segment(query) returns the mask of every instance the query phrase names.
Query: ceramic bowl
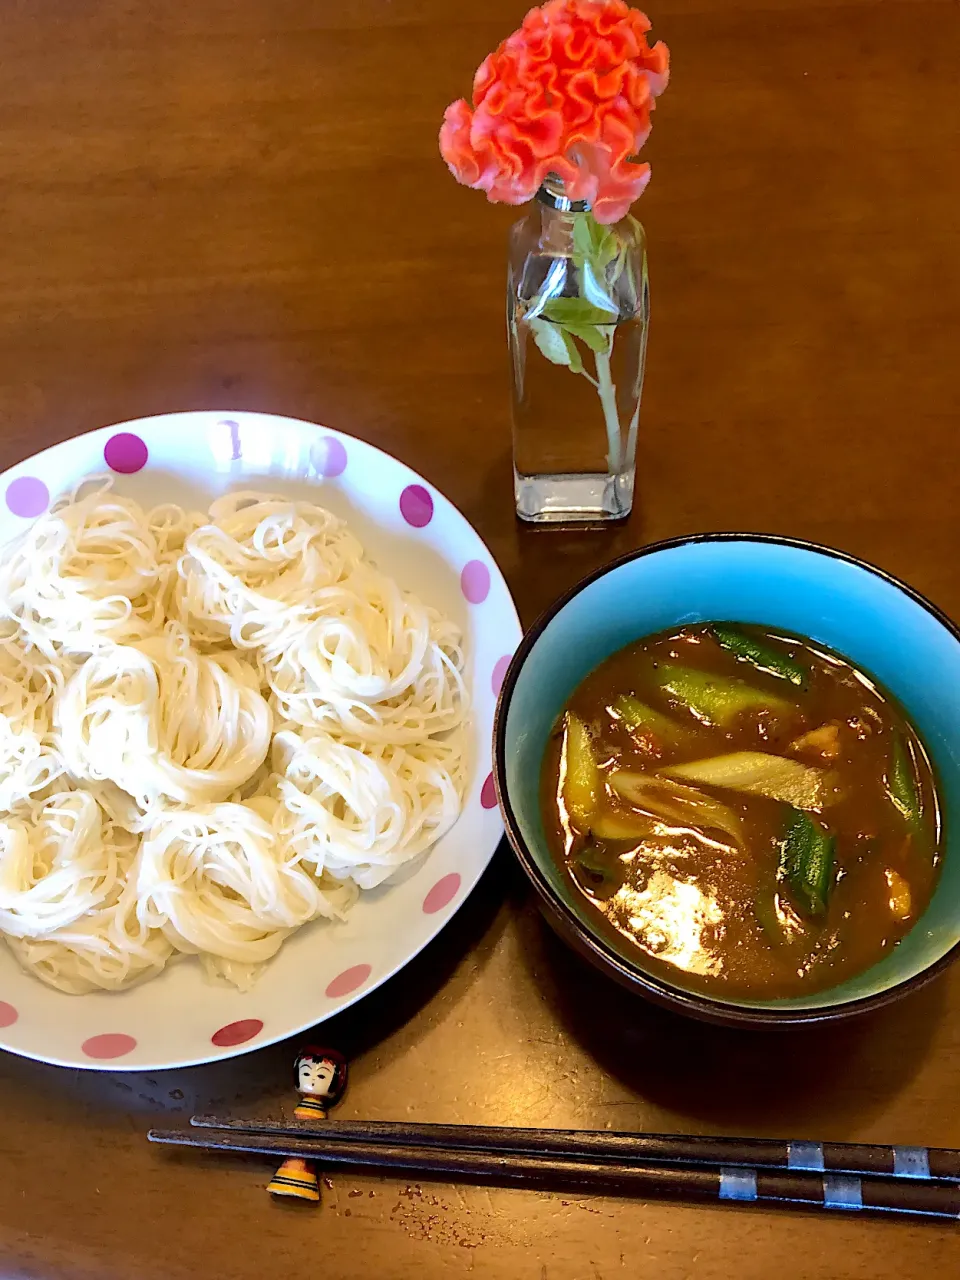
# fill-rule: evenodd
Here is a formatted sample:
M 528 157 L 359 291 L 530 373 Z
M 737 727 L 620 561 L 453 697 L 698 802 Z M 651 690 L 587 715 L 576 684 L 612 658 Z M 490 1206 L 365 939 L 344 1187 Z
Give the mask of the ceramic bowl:
M 512 599 L 492 555 L 464 517 L 440 492 L 398 460 L 349 435 L 295 419 L 248 412 L 196 411 L 142 419 L 88 433 L 48 449 L 0 475 L 0 546 L 17 535 L 56 498 L 92 474 L 111 474 L 117 491 L 149 506 L 173 501 L 193 510 L 234 489 L 259 489 L 321 504 L 345 519 L 373 558 L 401 584 L 457 622 L 464 636 L 472 720 L 467 744 L 473 765 L 459 820 L 427 854 L 399 869 L 389 882 L 364 894 L 343 922 L 316 921 L 290 937 L 248 992 L 209 980 L 192 958 L 169 966 L 157 979 L 118 993 L 97 992 L 77 997 L 55 991 L 21 969 L 8 949 L 0 944 L 0 1049 L 75 1068 L 132 1071 L 182 1067 L 241 1054 L 313 1027 L 362 998 L 409 962 L 454 915 L 477 882 L 503 836 L 489 760 L 496 693 L 521 631 Z
M 714 534 L 655 544 L 626 556 L 587 578 L 549 609 L 524 638 L 505 676 L 495 726 L 496 780 L 508 836 L 552 923 L 577 949 L 607 973 L 658 1002 L 707 1020 L 746 1025 L 819 1021 L 853 1014 L 888 1003 L 931 979 L 957 954 L 960 930 L 960 630 L 929 601 L 885 572 L 832 549 L 792 540 L 754 535 Z M 767 1000 L 726 999 L 692 993 L 664 980 L 596 933 L 548 853 L 539 804 L 539 777 L 548 735 L 567 698 L 590 671 L 620 648 L 653 632 L 726 617 L 800 633 L 848 657 L 857 666 L 872 674 L 900 700 L 931 752 L 940 787 L 946 840 L 942 875 L 927 911 L 898 946 L 874 966 L 834 987 L 808 995 Z

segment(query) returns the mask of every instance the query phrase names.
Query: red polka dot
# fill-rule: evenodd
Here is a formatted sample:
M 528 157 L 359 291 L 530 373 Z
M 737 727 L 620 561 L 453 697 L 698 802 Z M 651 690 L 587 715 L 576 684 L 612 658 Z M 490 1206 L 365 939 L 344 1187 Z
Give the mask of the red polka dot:
M 434 513 L 434 506 L 432 498 L 427 489 L 420 485 L 409 485 L 402 491 L 399 502 L 401 514 L 407 523 L 416 528 L 421 528 L 430 523 Z
M 507 654 L 498 659 L 493 669 L 491 680 L 491 687 L 495 696 L 499 695 L 508 668 L 512 659 L 512 655 Z
M 447 906 L 457 894 L 461 885 L 461 876 L 457 873 L 450 873 L 439 880 L 429 891 L 423 900 L 422 909 L 425 914 L 433 914 Z
M 490 573 L 486 564 L 478 560 L 472 560 L 465 565 L 461 574 L 461 591 L 469 603 L 480 604 L 487 598 L 490 588 Z
M 13 515 L 32 519 L 42 514 L 49 504 L 49 492 L 45 483 L 37 477 L 29 476 L 21 476 L 11 482 L 6 489 L 5 497 L 6 505 Z
M 15 1007 L 6 1002 L 0 1001 L 0 1028 L 5 1028 L 15 1023 L 19 1016 L 18 1012 Z
M 121 474 L 132 474 L 142 469 L 148 460 L 148 449 L 146 444 L 138 435 L 124 432 L 112 436 L 107 442 L 104 449 L 104 460 L 111 469 Z
M 491 772 L 487 777 L 483 784 L 481 792 L 481 804 L 484 809 L 491 810 L 497 807 L 497 798 L 493 774 Z
M 89 1058 L 102 1060 L 119 1058 L 129 1053 L 136 1048 L 137 1042 L 134 1037 L 120 1033 L 105 1033 L 90 1038 L 83 1042 L 81 1047 L 84 1054 Z
M 368 964 L 360 964 L 344 970 L 329 983 L 325 991 L 326 996 L 330 998 L 336 998 L 350 994 L 366 982 L 372 971 L 372 966 Z
M 262 1031 L 264 1024 L 260 1019 L 244 1019 L 226 1025 L 217 1030 L 211 1037 L 212 1043 L 219 1047 L 228 1047 L 244 1043 L 252 1039 Z

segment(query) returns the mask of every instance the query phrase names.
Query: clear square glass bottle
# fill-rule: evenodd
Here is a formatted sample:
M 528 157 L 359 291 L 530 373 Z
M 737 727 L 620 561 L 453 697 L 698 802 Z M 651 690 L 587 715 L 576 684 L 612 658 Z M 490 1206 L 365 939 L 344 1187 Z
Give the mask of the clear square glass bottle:
M 524 520 L 540 523 L 602 522 L 627 517 L 633 505 L 636 448 L 649 316 L 649 295 L 644 230 L 630 215 L 611 227 L 598 225 L 586 205 L 569 201 L 559 179 L 547 179 L 528 215 L 511 229 L 506 316 L 511 359 L 514 474 L 517 514 Z

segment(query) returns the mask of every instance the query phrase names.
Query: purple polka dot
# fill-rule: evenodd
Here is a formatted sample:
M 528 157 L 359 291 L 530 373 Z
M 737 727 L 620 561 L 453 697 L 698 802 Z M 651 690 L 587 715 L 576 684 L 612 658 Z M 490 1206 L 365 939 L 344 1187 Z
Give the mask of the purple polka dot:
M 17 1009 L 12 1005 L 4 1001 L 0 1001 L 0 1028 L 4 1028 L 10 1026 L 16 1022 L 19 1016 Z
M 467 601 L 473 604 L 480 604 L 487 598 L 490 588 L 490 573 L 488 567 L 482 561 L 472 560 L 465 565 L 461 574 L 461 590 Z
M 310 454 L 311 461 L 318 475 L 328 478 L 335 478 L 340 476 L 347 467 L 347 453 L 344 445 L 338 438 L 331 436 L 324 436 L 321 440 L 311 447 Z
M 422 485 L 409 485 L 402 491 L 399 503 L 401 513 L 406 522 L 416 528 L 421 528 L 430 523 L 434 512 L 434 506 L 432 498 L 428 491 Z
M 83 1042 L 81 1047 L 84 1054 L 90 1058 L 103 1060 L 117 1058 L 125 1055 L 132 1051 L 137 1045 L 136 1039 L 130 1035 L 119 1033 L 105 1033 L 90 1038 Z
M 325 991 L 326 997 L 333 998 L 344 996 L 353 992 L 366 982 L 372 971 L 372 966 L 368 964 L 360 964 L 347 969 L 339 974 L 328 985 Z
M 217 1030 L 211 1037 L 212 1043 L 219 1047 L 225 1047 L 234 1046 L 249 1041 L 262 1031 L 264 1024 L 262 1020 L 256 1019 L 243 1019 L 226 1025 Z
M 239 423 L 230 419 L 219 422 L 219 426 L 228 430 L 231 443 L 231 461 L 242 460 L 242 452 Z
M 121 474 L 132 474 L 142 469 L 148 460 L 148 449 L 146 443 L 137 435 L 125 432 L 116 434 L 108 440 L 104 449 L 104 460 L 111 469 Z
M 448 905 L 456 895 L 461 885 L 461 876 L 457 873 L 450 873 L 435 883 L 423 900 L 422 909 L 425 914 L 434 914 Z
M 502 687 L 504 679 L 512 658 L 512 655 L 507 654 L 498 659 L 493 669 L 491 680 L 491 685 L 494 695 L 498 696 Z
M 484 781 L 481 791 L 481 804 L 484 809 L 491 810 L 497 808 L 497 800 L 495 784 L 493 775 L 491 772 Z
M 15 515 L 27 518 L 33 518 L 43 513 L 49 504 L 49 491 L 43 481 L 33 476 L 21 476 L 11 482 L 7 488 L 5 498 L 8 509 Z

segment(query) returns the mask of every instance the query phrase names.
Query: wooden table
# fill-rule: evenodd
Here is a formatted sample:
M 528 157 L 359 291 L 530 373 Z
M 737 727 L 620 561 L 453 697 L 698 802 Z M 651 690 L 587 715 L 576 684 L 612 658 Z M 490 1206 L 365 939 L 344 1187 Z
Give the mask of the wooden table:
M 521 19 L 524 2 L 441 0 L 100 0 L 92 5 L 36 0 L 4 6 L 0 87 L 0 466 L 83 430 L 151 412 L 218 405 L 296 415 L 361 435 L 420 469 L 473 520 L 504 568 L 526 622 L 579 576 L 629 546 L 688 531 L 743 528 L 809 536 L 878 562 L 960 616 L 956 458 L 960 276 L 957 78 L 960 9 L 949 0 L 883 5 L 874 0 L 661 0 L 652 15 L 675 60 L 649 149 L 655 177 L 638 210 L 649 232 L 654 308 L 639 471 L 640 507 L 627 527 L 604 535 L 522 530 L 513 520 L 502 290 L 509 211 L 455 185 L 437 156 L 435 137 L 445 103 L 467 89 L 475 65 Z M 153 1076 L 65 1072 L 5 1056 L 0 1063 L 0 1274 L 164 1280 L 316 1274 L 341 1280 L 462 1274 L 517 1280 L 882 1278 L 957 1273 L 960 1235 L 944 1226 L 588 1198 L 334 1175 L 319 1211 L 272 1202 L 263 1189 L 267 1165 L 168 1154 L 146 1146 L 146 1127 L 205 1109 L 274 1113 L 289 1105 L 290 1044 L 217 1066 Z M 767 1134 L 960 1146 L 960 968 L 896 1008 L 844 1027 L 761 1034 L 715 1030 L 660 1013 L 586 970 L 548 931 L 505 850 L 447 931 L 409 969 L 321 1032 L 350 1053 L 354 1074 L 341 1116 Z

